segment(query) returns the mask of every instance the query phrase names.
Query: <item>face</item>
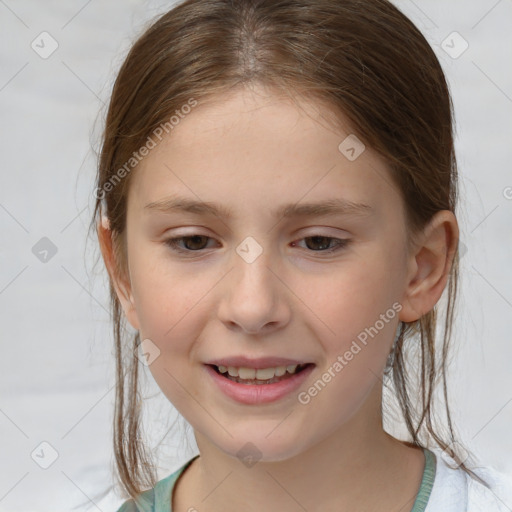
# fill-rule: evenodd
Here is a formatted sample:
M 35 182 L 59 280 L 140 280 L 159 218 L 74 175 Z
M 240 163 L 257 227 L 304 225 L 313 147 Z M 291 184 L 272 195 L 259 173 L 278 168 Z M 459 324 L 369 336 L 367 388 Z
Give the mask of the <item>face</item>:
M 383 160 L 368 147 L 354 146 L 349 125 L 335 130 L 321 118 L 321 108 L 303 102 L 302 109 L 288 99 L 262 92 L 243 90 L 215 103 L 200 105 L 180 121 L 168 137 L 143 160 L 132 176 L 128 201 L 126 241 L 129 272 L 129 300 L 123 302 L 126 316 L 157 357 L 148 367 L 162 391 L 197 432 L 226 453 L 234 455 L 249 441 L 259 449 L 263 460 L 283 460 L 309 448 L 345 426 L 357 414 L 376 415 L 377 401 L 369 408 L 365 406 L 381 384 L 380 378 L 395 336 L 407 281 L 406 233 L 403 203 Z M 205 363 L 222 358 L 242 355 L 249 358 L 282 357 L 315 364 L 297 388 L 274 401 L 248 404 L 225 394 L 209 372 Z M 334 200 L 367 206 L 329 211 L 292 210 L 305 204 L 332 205 Z M 219 211 L 169 208 L 171 198 L 217 205 Z

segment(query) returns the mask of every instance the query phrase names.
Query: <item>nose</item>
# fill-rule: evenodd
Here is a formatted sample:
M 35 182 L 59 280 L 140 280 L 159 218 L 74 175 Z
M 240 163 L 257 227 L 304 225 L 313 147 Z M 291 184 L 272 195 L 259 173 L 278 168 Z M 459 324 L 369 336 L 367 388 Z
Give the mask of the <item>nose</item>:
M 269 251 L 263 250 L 259 256 L 253 261 L 244 257 L 243 252 L 235 253 L 231 262 L 234 266 L 220 289 L 221 296 L 218 311 L 219 318 L 230 330 L 237 329 L 249 334 L 266 334 L 271 331 L 283 328 L 290 320 L 291 312 L 287 297 L 289 297 L 290 293 L 280 272 L 276 260 Z

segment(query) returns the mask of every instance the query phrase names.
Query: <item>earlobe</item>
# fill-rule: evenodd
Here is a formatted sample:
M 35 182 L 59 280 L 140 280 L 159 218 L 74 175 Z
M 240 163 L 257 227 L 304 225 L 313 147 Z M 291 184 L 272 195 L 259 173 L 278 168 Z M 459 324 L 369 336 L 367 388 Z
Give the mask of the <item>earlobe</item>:
M 112 233 L 108 218 L 103 215 L 101 221 L 97 227 L 98 235 L 101 251 L 109 276 L 127 319 L 134 329 L 139 330 L 139 323 L 136 311 L 134 298 L 129 283 L 120 276 L 119 268 L 115 258 L 115 252 L 113 248 Z
M 405 296 L 402 301 L 403 308 L 400 313 L 399 319 L 404 322 L 414 322 L 433 309 L 440 298 L 447 283 L 456 249 L 459 235 L 458 224 L 454 214 L 450 211 L 444 210 L 436 213 L 424 230 L 414 252 L 410 257 L 410 268 Z

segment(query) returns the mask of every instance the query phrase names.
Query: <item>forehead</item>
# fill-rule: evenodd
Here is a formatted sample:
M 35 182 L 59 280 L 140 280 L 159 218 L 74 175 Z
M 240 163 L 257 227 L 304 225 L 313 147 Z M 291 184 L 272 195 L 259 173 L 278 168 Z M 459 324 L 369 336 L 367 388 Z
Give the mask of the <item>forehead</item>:
M 312 201 L 338 195 L 349 201 L 379 204 L 389 195 L 397 194 L 384 161 L 368 147 L 356 159 L 350 160 L 340 149 L 340 144 L 354 136 L 348 123 L 341 117 L 339 126 L 334 127 L 327 119 L 332 119 L 332 113 L 323 103 L 294 101 L 288 97 L 259 90 L 241 89 L 227 96 L 219 97 L 193 108 L 135 169 L 130 193 L 140 207 L 176 194 L 194 199 L 214 200 L 225 204 L 233 211 L 240 202 L 248 206 L 252 203 L 275 210 L 275 205 L 286 195 L 288 203 L 306 198 Z
M 186 147 L 194 144 L 196 136 L 206 140 L 223 134 L 232 137 L 237 136 L 242 144 L 248 142 L 247 137 L 270 146 L 277 143 L 284 149 L 282 143 L 285 138 L 290 145 L 312 135 L 321 136 L 320 130 L 334 132 L 333 122 L 339 122 L 339 117 L 334 116 L 331 108 L 324 103 L 293 96 L 261 86 L 254 86 L 252 89 L 240 88 L 221 96 L 214 96 L 196 107 L 187 115 L 182 117 L 176 127 L 169 136 L 174 146 Z M 343 129 L 350 130 L 345 120 L 342 120 Z

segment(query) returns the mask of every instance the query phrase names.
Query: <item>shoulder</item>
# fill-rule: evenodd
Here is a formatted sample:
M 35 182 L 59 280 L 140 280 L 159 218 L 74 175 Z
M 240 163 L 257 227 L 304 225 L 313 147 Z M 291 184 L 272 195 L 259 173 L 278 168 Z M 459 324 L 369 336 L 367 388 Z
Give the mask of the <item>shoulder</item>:
M 444 454 L 440 449 L 430 449 L 436 456 L 436 473 L 433 487 L 425 512 L 436 512 L 440 510 L 444 512 L 480 512 L 484 510 L 488 512 L 510 512 L 512 505 L 512 478 L 489 467 L 471 468 L 473 472 L 489 484 L 489 488 L 456 466 L 455 462 Z
M 476 481 L 468 476 L 468 512 L 476 512 L 483 510 L 501 512 L 510 512 L 512 509 L 512 476 L 500 472 L 490 467 L 484 467 L 486 468 L 472 469 L 489 484 L 489 488 Z
M 123 505 L 115 512 L 139 512 L 139 510 L 136 505 L 133 499 L 130 499 L 130 500 L 123 503 Z
M 155 488 L 145 491 L 136 499 L 130 499 L 124 502 L 117 512 L 155 512 L 156 503 L 155 496 L 155 492 L 157 487 L 161 481 L 155 485 Z
M 172 495 L 175 484 L 179 477 L 184 471 L 199 455 L 196 455 L 167 477 L 157 482 L 154 487 L 143 492 L 135 499 L 130 499 L 124 502 L 116 512 L 150 512 L 171 511 Z

